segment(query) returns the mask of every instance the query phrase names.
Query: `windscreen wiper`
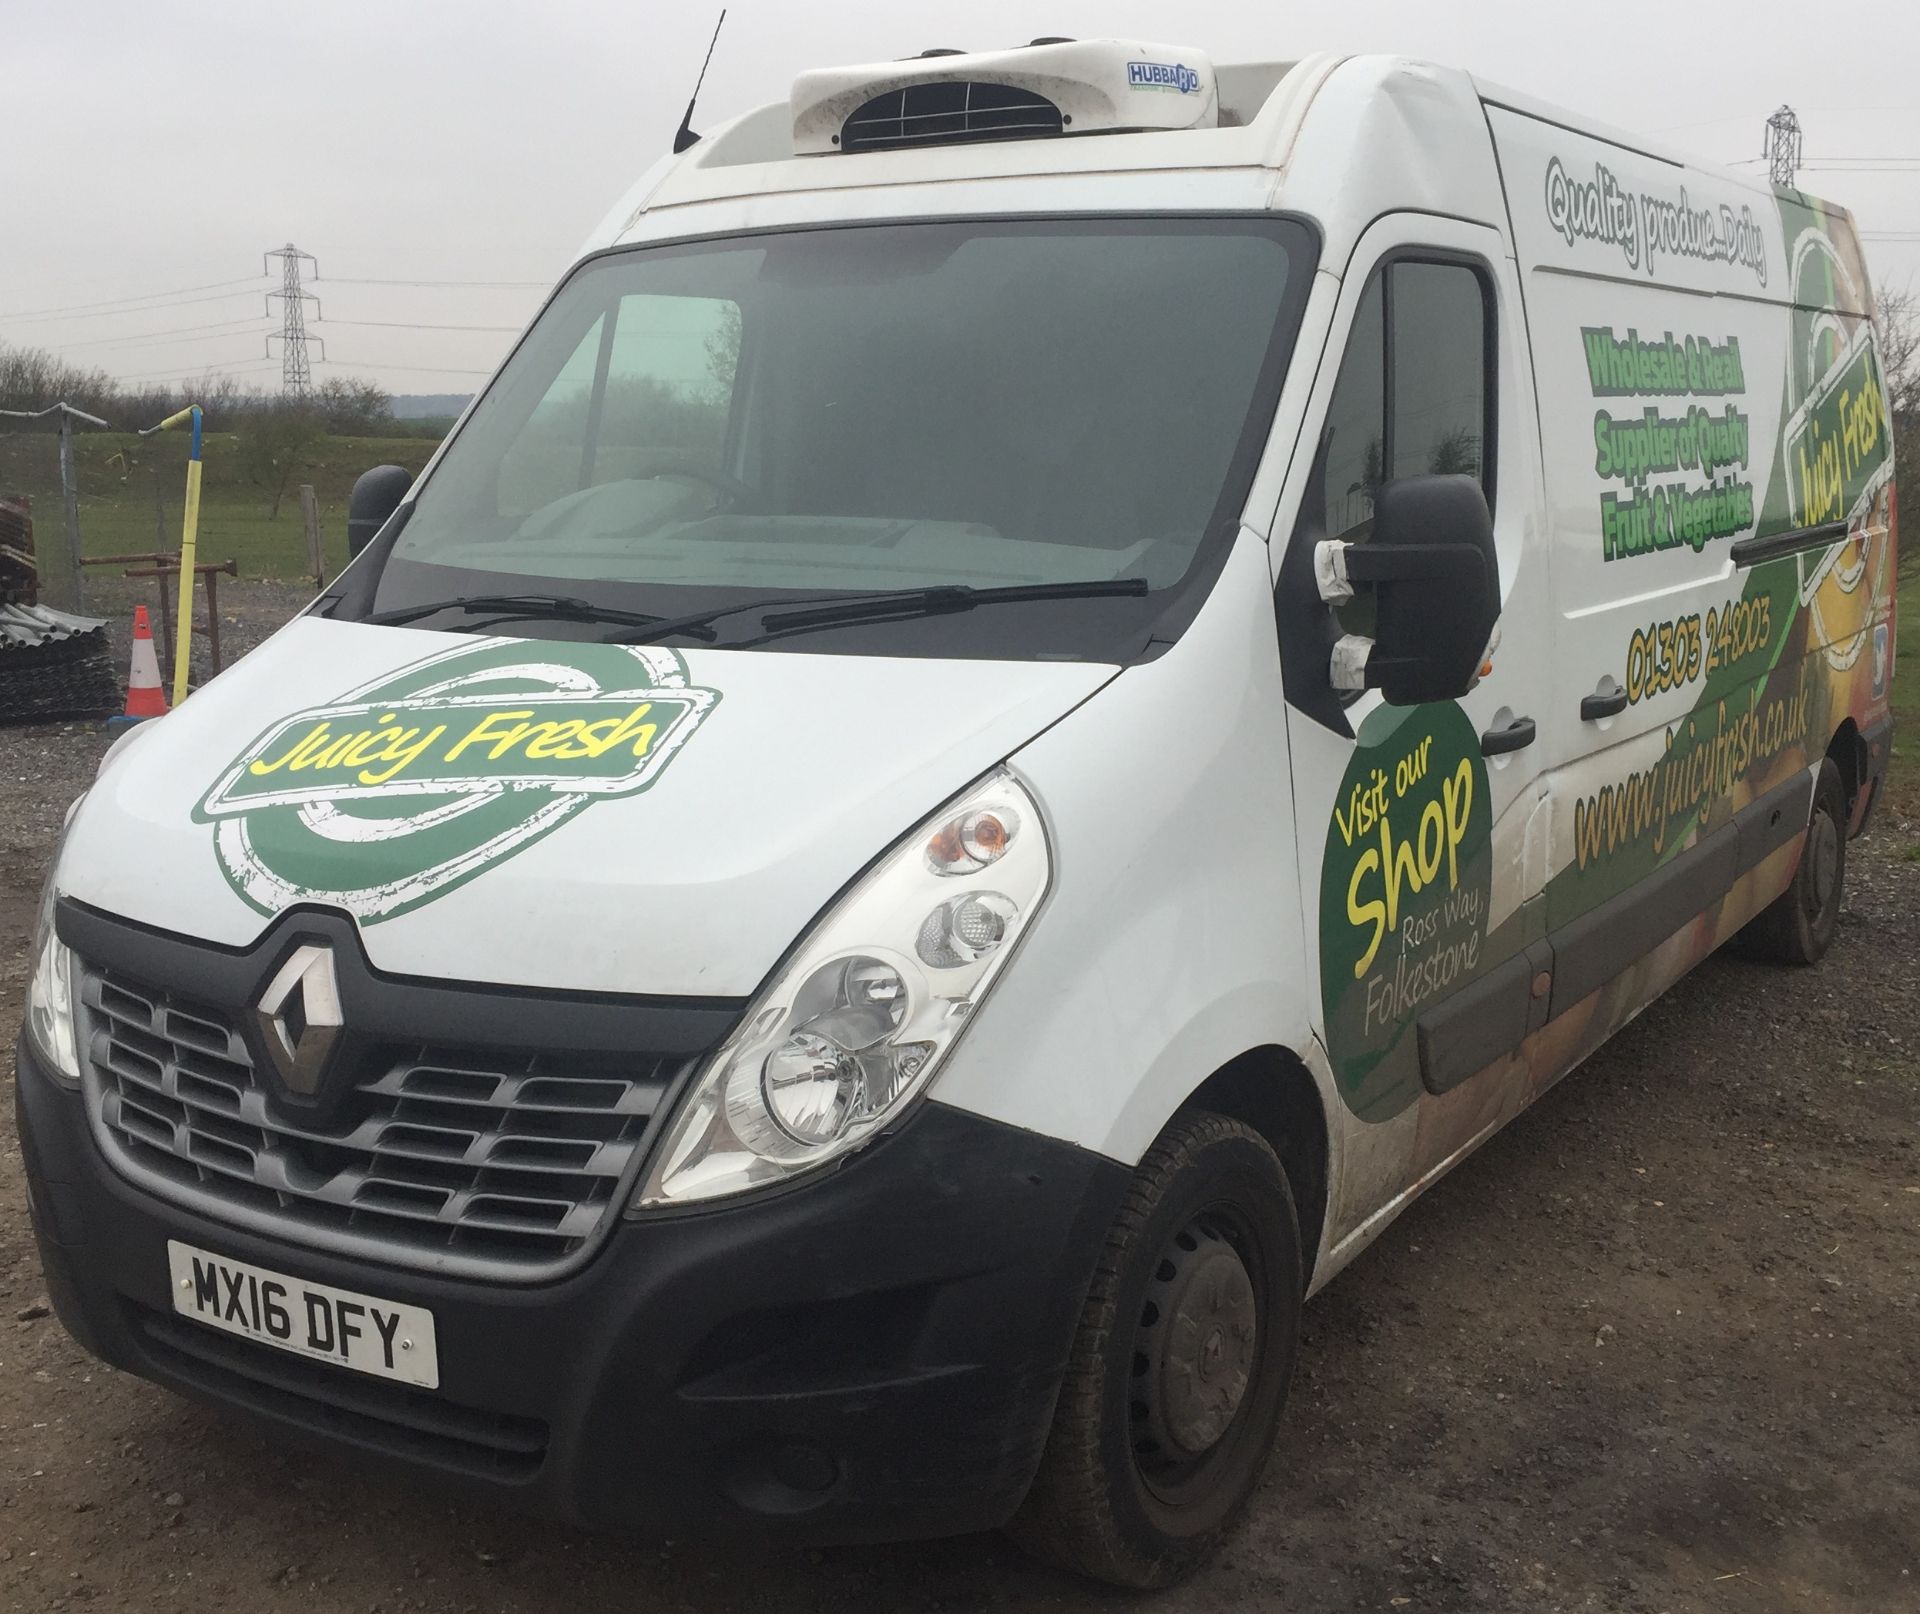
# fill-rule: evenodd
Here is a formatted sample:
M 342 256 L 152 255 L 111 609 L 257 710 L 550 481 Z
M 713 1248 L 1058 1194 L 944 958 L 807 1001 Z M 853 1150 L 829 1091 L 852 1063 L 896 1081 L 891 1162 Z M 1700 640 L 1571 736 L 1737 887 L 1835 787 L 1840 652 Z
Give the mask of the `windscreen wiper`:
M 858 621 L 890 620 L 951 613 L 999 603 L 1111 596 L 1143 596 L 1151 590 L 1147 578 L 1130 578 L 978 588 L 963 584 L 889 590 L 857 595 L 831 594 L 794 602 L 787 596 L 772 596 L 656 621 L 614 637 L 616 643 L 648 642 L 656 638 L 695 631 L 726 615 L 763 610 L 762 627 L 770 635 Z
M 547 618 L 611 624 L 645 630 L 663 620 L 657 616 L 604 606 L 578 597 L 531 593 L 527 594 L 475 594 L 369 614 L 358 620 L 378 625 L 402 625 L 446 610 L 488 615 L 489 621 L 471 626 L 489 626 L 492 622 L 528 618 Z M 690 624 L 681 631 L 694 632 L 700 624 Z

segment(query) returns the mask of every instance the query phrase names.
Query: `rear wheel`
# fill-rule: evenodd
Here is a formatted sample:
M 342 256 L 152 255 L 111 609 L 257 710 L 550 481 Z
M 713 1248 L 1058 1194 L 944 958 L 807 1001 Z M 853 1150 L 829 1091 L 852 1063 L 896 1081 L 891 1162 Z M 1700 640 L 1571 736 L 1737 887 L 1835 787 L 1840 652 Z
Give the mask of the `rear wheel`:
M 1837 927 L 1845 875 L 1847 810 L 1845 791 L 1837 765 L 1830 759 L 1822 763 L 1815 788 L 1809 826 L 1798 867 L 1790 887 L 1739 934 L 1739 948 L 1750 957 L 1806 966 L 1817 962 L 1827 952 Z
M 1269 1144 L 1248 1126 L 1218 1115 L 1200 1114 L 1176 1120 L 1147 1153 L 1112 1228 L 1084 1308 L 1039 1475 L 1010 1531 L 1036 1555 L 1107 1582 L 1140 1588 L 1168 1585 L 1201 1563 L 1250 1497 L 1276 1434 L 1297 1344 L 1303 1265 L 1295 1207 L 1284 1170 Z

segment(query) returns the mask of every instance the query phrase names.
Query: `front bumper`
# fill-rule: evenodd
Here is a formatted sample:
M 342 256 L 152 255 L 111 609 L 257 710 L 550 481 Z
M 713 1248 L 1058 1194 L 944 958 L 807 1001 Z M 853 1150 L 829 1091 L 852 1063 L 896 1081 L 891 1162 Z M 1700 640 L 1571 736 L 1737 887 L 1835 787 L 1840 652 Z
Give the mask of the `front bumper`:
M 1035 1472 L 1094 1259 L 1127 1181 L 1125 1168 L 1101 1156 L 933 1103 L 833 1173 L 770 1196 L 717 1209 L 622 1221 L 585 1267 L 550 1285 L 463 1281 L 333 1255 L 186 1211 L 120 1178 L 93 1143 L 81 1095 L 55 1084 L 20 1044 L 16 1102 L 37 1235 L 54 1308 L 75 1339 L 103 1360 L 177 1390 L 525 1507 L 593 1527 L 684 1531 L 751 1520 L 803 1524 L 810 1543 L 911 1538 L 990 1528 L 1012 1516 Z M 174 1316 L 165 1243 L 172 1238 L 307 1279 L 431 1308 L 438 1336 L 442 1386 L 430 1394 L 284 1354 Z

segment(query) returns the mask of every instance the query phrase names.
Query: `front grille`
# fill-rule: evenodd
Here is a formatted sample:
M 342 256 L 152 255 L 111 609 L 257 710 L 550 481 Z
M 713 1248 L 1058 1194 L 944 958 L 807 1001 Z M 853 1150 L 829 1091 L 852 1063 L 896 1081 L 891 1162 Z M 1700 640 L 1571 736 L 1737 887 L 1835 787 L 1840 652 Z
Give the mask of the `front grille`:
M 873 98 L 854 111 L 843 124 L 840 143 L 843 152 L 1063 135 L 1064 121 L 1059 108 L 1050 100 L 1022 89 L 988 82 L 943 82 L 910 86 Z
M 128 1302 L 127 1309 L 149 1357 L 169 1376 L 203 1393 L 326 1435 L 348 1439 L 403 1457 L 493 1479 L 526 1479 L 538 1472 L 548 1447 L 548 1426 L 539 1420 L 460 1406 L 433 1393 L 360 1376 L 279 1353 Z
M 312 1243 L 447 1272 L 507 1271 L 526 1278 L 547 1275 L 581 1257 L 629 1195 L 674 1072 L 667 1062 L 645 1056 L 512 1054 L 385 1043 L 347 1054 L 351 1089 L 323 1121 L 275 1106 L 257 1077 L 248 1047 L 228 1015 L 90 967 L 81 976 L 89 1073 L 97 1130 L 115 1165 L 152 1188 L 211 1214 L 273 1224 Z

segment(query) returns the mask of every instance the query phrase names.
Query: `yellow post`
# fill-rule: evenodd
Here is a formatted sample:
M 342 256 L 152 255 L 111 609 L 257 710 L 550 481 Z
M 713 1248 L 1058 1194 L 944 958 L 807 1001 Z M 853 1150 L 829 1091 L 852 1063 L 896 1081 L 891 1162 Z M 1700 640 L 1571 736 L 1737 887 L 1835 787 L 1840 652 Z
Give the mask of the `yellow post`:
M 186 698 L 190 654 L 202 464 L 203 413 L 199 405 L 192 405 L 140 434 L 144 436 L 185 424 L 190 425 L 191 439 L 187 472 L 178 587 L 178 609 L 172 703 L 176 707 Z
M 178 612 L 172 704 L 177 707 L 186 698 L 196 576 L 195 571 L 202 468 L 197 446 L 200 437 L 199 412 L 196 408 L 194 427 L 195 451 L 188 463 L 180 567 Z

